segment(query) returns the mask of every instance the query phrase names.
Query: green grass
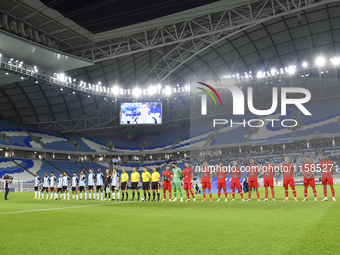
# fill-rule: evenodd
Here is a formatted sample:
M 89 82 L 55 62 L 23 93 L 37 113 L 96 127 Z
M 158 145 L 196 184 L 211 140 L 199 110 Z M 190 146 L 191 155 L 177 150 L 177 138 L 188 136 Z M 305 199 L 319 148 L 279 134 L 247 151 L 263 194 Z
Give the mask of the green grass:
M 269 194 L 270 201 L 266 203 L 256 201 L 255 193 L 250 203 L 242 202 L 240 196 L 236 193 L 236 202 L 224 202 L 216 203 L 217 195 L 213 196 L 214 202 L 201 203 L 202 195 L 198 195 L 197 202 L 184 203 L 176 202 L 139 202 L 77 201 L 32 200 L 34 193 L 10 193 L 9 201 L 0 200 L 0 254 L 89 254 L 242 254 L 334 254 L 339 252 L 340 244 L 338 235 L 340 226 L 339 214 L 340 202 L 320 202 L 323 197 L 322 187 L 317 185 L 318 197 L 319 201 L 314 203 L 312 191 L 309 187 L 309 202 L 302 202 L 303 196 L 303 187 L 298 185 L 297 190 L 299 202 L 293 202 L 291 190 L 289 192 L 290 201 L 283 203 L 284 191 L 282 187 L 275 187 L 277 202 L 272 202 Z M 264 199 L 264 189 L 260 188 L 261 199 Z M 340 185 L 336 185 L 336 194 L 340 194 Z M 40 209 L 54 209 L 41 211 L 30 211 Z M 328 189 L 328 198 L 332 193 Z M 16 211 L 20 213 L 4 213 Z M 231 199 L 230 193 L 227 199 Z

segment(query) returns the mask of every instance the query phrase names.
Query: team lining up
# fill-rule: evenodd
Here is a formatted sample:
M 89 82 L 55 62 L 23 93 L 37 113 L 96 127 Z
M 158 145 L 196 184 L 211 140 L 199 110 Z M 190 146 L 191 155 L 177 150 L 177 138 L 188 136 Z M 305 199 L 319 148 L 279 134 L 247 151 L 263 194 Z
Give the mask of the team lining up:
M 57 178 L 52 171 L 50 178 L 46 173 L 42 180 L 36 172 L 34 180 L 35 188 L 35 195 L 34 199 L 44 198 L 45 191 L 48 200 L 50 191 L 50 199 L 58 199 L 60 193 L 60 199 L 65 200 L 70 200 L 69 186 L 72 190 L 72 199 L 82 200 L 84 195 L 84 200 L 111 200 L 115 201 L 117 192 L 117 201 L 128 200 L 128 190 L 129 180 L 132 191 L 132 197 L 131 201 L 135 201 L 135 195 L 137 192 L 137 201 L 140 201 L 140 194 L 139 190 L 140 176 L 135 167 L 129 178 L 124 167 L 120 176 L 115 168 L 112 173 L 107 168 L 105 174 L 101 173 L 101 169 L 97 169 L 97 174 L 93 174 L 93 169 L 90 169 L 87 177 L 83 170 L 78 178 L 75 171 L 70 179 L 66 171 Z M 181 186 L 181 181 L 184 177 L 184 188 L 187 198 L 186 202 L 190 201 L 190 192 L 194 202 L 196 200 L 192 188 L 193 172 L 188 163 L 185 163 L 185 169 L 178 168 L 176 162 L 172 162 L 172 171 L 170 171 L 170 165 L 167 165 L 162 177 L 163 195 L 163 201 L 166 201 L 166 193 L 168 190 L 169 196 L 169 201 L 173 202 L 177 201 L 177 191 L 179 192 L 182 203 L 183 197 Z M 249 164 L 246 168 L 248 179 L 248 199 L 244 201 L 244 196 L 241 187 L 240 179 L 242 173 L 235 160 L 230 170 L 231 180 L 230 187 L 232 190 L 232 202 L 235 201 L 235 189 L 237 189 L 243 201 L 251 202 L 252 188 L 256 189 L 257 201 L 261 201 L 258 186 L 258 176 L 260 172 L 259 166 L 254 164 L 254 159 L 250 158 Z M 227 201 L 227 195 L 226 180 L 228 173 L 220 162 L 219 168 L 209 167 L 207 161 L 204 161 L 201 171 L 201 181 L 203 192 L 203 198 L 202 202 L 206 202 L 206 191 L 208 188 L 210 200 L 212 202 L 212 196 L 211 185 L 213 177 L 217 176 L 218 202 L 221 202 L 221 191 L 224 190 L 225 201 Z M 156 194 L 159 202 L 160 200 L 160 195 L 159 191 L 160 187 L 161 177 L 155 166 L 150 174 L 145 166 L 142 175 L 142 188 L 144 195 L 141 200 L 156 201 Z M 330 187 L 333 201 L 336 201 L 332 175 L 334 171 L 334 163 L 328 159 L 327 154 L 323 154 L 323 159 L 318 165 L 322 170 L 322 184 L 325 197 L 322 201 L 328 201 L 327 194 L 327 183 Z M 305 155 L 305 162 L 302 166 L 304 193 L 304 197 L 303 201 L 307 201 L 307 195 L 309 186 L 313 189 L 314 201 L 317 201 L 317 196 L 314 175 L 316 169 L 314 163 L 310 162 L 310 158 Z M 294 178 L 295 166 L 289 162 L 289 157 L 286 156 L 281 167 L 283 175 L 283 185 L 285 192 L 285 199 L 282 201 L 288 201 L 288 187 L 291 187 L 295 202 L 297 201 Z M 272 198 L 275 202 L 274 179 L 275 167 L 271 165 L 269 159 L 266 159 L 262 169 L 265 192 L 265 197 L 264 202 L 268 202 L 269 187 L 271 190 Z M 153 199 L 151 200 L 150 188 L 152 191 Z M 174 192 L 174 198 L 172 201 L 172 189 Z M 88 192 L 84 189 L 87 185 Z M 121 199 L 119 189 L 121 190 Z

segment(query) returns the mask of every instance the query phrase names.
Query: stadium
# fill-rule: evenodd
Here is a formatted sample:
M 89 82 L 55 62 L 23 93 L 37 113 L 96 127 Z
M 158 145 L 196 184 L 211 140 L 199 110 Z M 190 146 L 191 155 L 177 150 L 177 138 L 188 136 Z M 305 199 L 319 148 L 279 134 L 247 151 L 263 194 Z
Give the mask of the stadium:
M 0 184 L 1 254 L 33 253 L 52 254 L 138 253 L 159 254 L 235 254 L 240 252 L 258 254 L 338 254 L 340 247 L 337 236 L 340 223 L 338 218 L 340 185 L 340 78 L 340 0 L 213 0 L 119 1 L 101 0 L 93 1 L 71 0 L 0 0 Z

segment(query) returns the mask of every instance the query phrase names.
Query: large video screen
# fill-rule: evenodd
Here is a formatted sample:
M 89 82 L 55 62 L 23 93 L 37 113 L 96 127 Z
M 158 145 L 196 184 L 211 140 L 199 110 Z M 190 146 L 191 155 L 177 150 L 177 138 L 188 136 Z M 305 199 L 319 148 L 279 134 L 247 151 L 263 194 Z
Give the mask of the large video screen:
M 140 125 L 147 124 L 151 125 L 152 124 L 162 124 L 162 104 L 159 102 L 139 102 L 137 103 L 121 103 L 120 122 L 121 125 L 131 125 L 135 124 Z

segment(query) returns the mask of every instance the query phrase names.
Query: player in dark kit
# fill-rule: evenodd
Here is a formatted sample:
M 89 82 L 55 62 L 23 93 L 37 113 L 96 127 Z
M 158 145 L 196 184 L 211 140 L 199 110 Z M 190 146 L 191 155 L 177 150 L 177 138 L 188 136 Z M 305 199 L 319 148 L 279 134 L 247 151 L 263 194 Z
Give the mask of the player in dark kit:
M 111 200 L 110 193 L 111 193 L 110 190 L 111 176 L 109 172 L 109 169 L 106 169 L 106 172 L 104 176 L 104 183 L 105 199 L 104 198 L 105 202 L 107 200 L 107 196 L 108 194 L 108 198 L 109 202 Z

